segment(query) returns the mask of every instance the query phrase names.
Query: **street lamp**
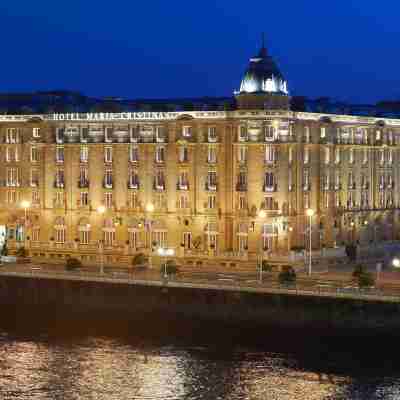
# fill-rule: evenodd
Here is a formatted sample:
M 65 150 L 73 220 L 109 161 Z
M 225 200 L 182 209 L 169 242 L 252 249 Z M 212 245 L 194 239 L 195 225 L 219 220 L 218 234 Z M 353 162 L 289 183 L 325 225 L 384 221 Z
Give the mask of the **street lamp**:
M 102 239 L 100 239 L 99 242 L 100 260 L 100 274 L 104 274 L 104 244 Z M 100 206 L 97 208 L 97 212 L 101 215 L 105 213 L 106 209 L 104 206 Z
M 312 271 L 312 218 L 314 214 L 315 213 L 313 209 L 307 209 L 306 212 L 306 214 L 309 218 L 309 263 L 308 274 L 311 275 Z
M 30 206 L 30 204 L 27 200 L 21 202 L 21 207 L 24 208 L 24 245 L 26 245 L 27 227 L 27 211 Z
M 169 256 L 173 256 L 175 253 L 174 249 L 170 248 L 159 248 L 157 251 L 158 255 L 162 257 Z M 167 267 L 167 261 L 165 261 L 164 266 L 164 278 L 166 279 L 168 278 Z
M 400 267 L 400 259 L 396 257 L 396 258 L 393 259 L 392 262 L 393 267 L 398 268 Z

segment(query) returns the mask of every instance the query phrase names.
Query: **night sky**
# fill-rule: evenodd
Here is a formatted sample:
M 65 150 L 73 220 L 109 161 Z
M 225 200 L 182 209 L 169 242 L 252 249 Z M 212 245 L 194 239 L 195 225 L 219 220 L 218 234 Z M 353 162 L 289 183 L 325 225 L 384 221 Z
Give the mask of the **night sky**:
M 230 96 L 238 87 L 249 58 L 257 52 L 260 45 L 261 32 L 265 32 L 268 48 L 288 80 L 291 94 L 312 97 L 326 96 L 352 102 L 373 102 L 383 99 L 400 99 L 399 74 L 400 4 L 398 0 L 340 0 L 328 1 L 304 0 L 272 1 L 204 0 L 200 1 L 130 0 L 97 1 L 91 0 L 2 0 L 0 4 L 0 22 L 2 57 L 0 80 L 0 92 L 62 89 L 77 90 L 91 96 L 119 96 L 127 98 L 151 98 L 217 96 Z

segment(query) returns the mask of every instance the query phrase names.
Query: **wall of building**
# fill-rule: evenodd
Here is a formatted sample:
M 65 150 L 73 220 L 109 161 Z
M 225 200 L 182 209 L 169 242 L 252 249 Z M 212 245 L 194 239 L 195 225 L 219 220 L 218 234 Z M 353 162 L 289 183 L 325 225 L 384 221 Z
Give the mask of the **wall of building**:
M 313 247 L 330 246 L 344 242 L 398 239 L 399 169 L 400 121 L 344 116 L 330 116 L 282 111 L 243 111 L 229 112 L 164 113 L 154 120 L 145 115 L 123 122 L 105 118 L 98 120 L 85 115 L 75 118 L 42 116 L 34 120 L 24 117 L 0 120 L 0 225 L 8 228 L 10 249 L 24 245 L 35 255 L 60 257 L 75 253 L 84 260 L 95 259 L 99 241 L 105 238 L 105 232 L 116 231 L 112 246 L 105 243 L 105 252 L 111 261 L 127 262 L 137 252 L 151 252 L 151 247 L 174 247 L 177 256 L 220 257 L 254 260 L 259 255 L 268 256 L 285 253 L 293 246 L 307 246 L 307 231 L 309 224 L 304 211 L 310 207 L 316 212 L 312 220 Z M 138 189 L 128 188 L 129 172 L 136 170 L 140 181 Z M 165 175 L 165 190 L 157 190 L 154 186 L 155 175 L 160 171 Z M 87 168 L 89 188 L 79 188 L 81 168 Z M 187 171 L 189 187 L 178 190 L 178 175 Z M 216 188 L 206 187 L 208 174 L 211 170 L 217 173 Z M 106 169 L 112 170 L 112 188 L 103 188 Z M 55 188 L 56 170 L 64 172 L 63 187 Z M 138 162 L 130 162 L 129 155 L 131 146 L 138 146 Z M 155 154 L 161 146 L 165 152 L 165 162 L 155 162 Z M 188 149 L 188 159 L 180 162 L 179 153 L 184 146 Z M 81 148 L 88 148 L 88 162 L 80 161 Z M 112 162 L 105 162 L 105 150 L 112 147 Z M 182 247 L 185 232 L 191 235 L 190 246 Z M 81 192 L 88 191 L 88 205 L 81 204 Z M 56 161 L 56 149 L 63 149 L 64 161 Z M 89 231 L 89 241 L 83 244 L 81 231 Z M 215 149 L 216 161 L 207 160 L 210 149 Z M 179 208 L 181 195 L 187 197 L 187 207 Z M 65 228 L 65 238 L 60 241 L 56 231 Z M 24 200 L 29 202 L 26 219 L 24 209 L 20 203 Z M 105 193 L 112 193 L 112 203 L 106 204 Z M 265 181 L 267 172 L 274 175 L 273 183 Z M 32 182 L 32 170 L 37 170 L 37 182 Z M 15 240 L 15 231 L 24 231 L 26 241 L 22 234 Z M 32 151 L 38 151 L 37 162 L 32 159 Z M 215 196 L 215 206 L 210 208 L 211 196 Z M 105 206 L 105 213 L 98 212 L 100 206 Z M 137 200 L 134 206 L 132 197 L 135 193 Z M 136 241 L 131 240 L 136 231 Z

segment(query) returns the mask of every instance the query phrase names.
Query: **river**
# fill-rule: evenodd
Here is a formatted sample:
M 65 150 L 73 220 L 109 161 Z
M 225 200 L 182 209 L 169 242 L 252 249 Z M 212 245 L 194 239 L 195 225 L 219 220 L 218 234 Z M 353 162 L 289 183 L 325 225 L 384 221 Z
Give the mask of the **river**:
M 0 399 L 9 400 L 85 399 L 108 400 L 126 399 L 155 400 L 229 400 L 246 399 L 257 400 L 382 399 L 400 399 L 400 365 L 398 361 L 397 338 L 388 339 L 375 337 L 355 338 L 324 336 L 314 333 L 273 329 L 243 328 L 235 326 L 220 326 L 199 321 L 172 321 L 150 315 L 134 323 L 124 324 L 104 323 L 97 324 L 66 320 L 59 316 L 55 319 L 14 310 L 2 310 L 0 328 Z

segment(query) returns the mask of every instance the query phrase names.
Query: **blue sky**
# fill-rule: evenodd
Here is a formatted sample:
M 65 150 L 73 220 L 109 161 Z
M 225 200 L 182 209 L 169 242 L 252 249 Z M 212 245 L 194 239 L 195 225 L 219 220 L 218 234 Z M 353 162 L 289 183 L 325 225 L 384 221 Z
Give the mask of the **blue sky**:
M 2 55 L 0 82 L 0 92 L 60 89 L 78 90 L 93 96 L 120 96 L 130 98 L 144 97 L 149 98 L 209 96 L 229 96 L 240 84 L 240 80 L 249 58 L 257 52 L 260 42 L 261 32 L 265 32 L 269 50 L 288 79 L 292 95 L 325 96 L 356 102 L 372 102 L 384 99 L 400 99 L 399 75 L 400 63 L 398 54 L 400 2 L 393 0 L 379 2 L 370 0 L 337 0 L 333 1 L 295 0 L 287 2 L 268 1 L 206 0 L 198 1 L 124 0 L 105 1 L 99 0 L 39 0 L 4 0 L 0 5 L 0 24 Z

